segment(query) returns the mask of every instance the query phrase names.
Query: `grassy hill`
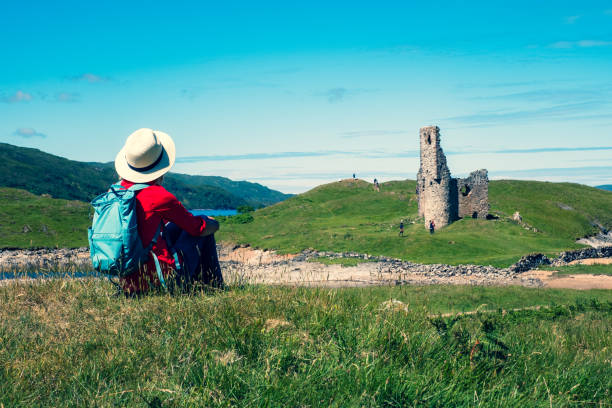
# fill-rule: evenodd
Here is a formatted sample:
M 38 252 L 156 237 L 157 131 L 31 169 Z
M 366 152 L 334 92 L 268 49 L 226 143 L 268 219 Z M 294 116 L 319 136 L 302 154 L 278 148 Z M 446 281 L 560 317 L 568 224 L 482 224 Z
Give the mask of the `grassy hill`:
M 91 209 L 90 205 L 81 201 L 67 200 L 38 196 L 23 190 L 8 188 L 0 188 L 0 248 L 13 247 L 76 247 L 87 246 L 87 229 L 91 223 L 89 216 Z
M 554 254 L 563 250 L 579 248 L 576 239 L 596 232 L 601 228 L 612 229 L 612 192 L 576 184 L 523 181 L 492 181 L 489 186 L 491 210 L 500 219 L 492 220 L 463 219 L 430 235 L 417 215 L 417 200 L 414 181 L 395 181 L 382 184 L 380 192 L 374 191 L 371 184 L 361 181 L 346 180 L 321 186 L 280 203 L 254 212 L 252 223 L 223 222 L 217 239 L 287 252 L 297 252 L 307 248 L 335 251 L 350 251 L 396 257 L 416 262 L 461 264 L 472 263 L 507 266 L 529 252 Z M 71 247 L 87 245 L 86 229 L 89 224 L 90 208 L 87 203 L 41 197 L 18 189 L 0 188 L 0 247 Z M 405 220 L 405 237 L 398 237 L 399 220 Z M 516 210 L 523 216 L 523 224 L 509 219 Z
M 414 181 L 395 181 L 382 184 L 380 192 L 374 191 L 371 184 L 362 181 L 344 180 L 319 187 L 275 205 L 257 211 L 251 224 L 224 224 L 218 235 L 223 240 L 293 253 L 308 248 L 336 251 L 351 251 L 396 257 L 416 262 L 433 263 L 443 262 L 453 264 L 467 263 L 490 264 L 497 266 L 507 266 L 529 252 L 542 252 L 552 254 L 563 250 L 580 248 L 575 242 L 577 238 L 597 232 L 600 227 L 612 229 L 612 193 L 598 189 L 577 184 L 522 181 L 491 181 L 489 190 L 492 213 L 500 217 L 496 220 L 463 219 L 430 235 L 418 218 Z M 509 217 L 518 210 L 523 218 L 523 225 L 513 221 Z M 406 224 L 404 238 L 397 236 L 400 220 Z
M 197 176 L 175 173 L 171 173 L 170 179 L 175 180 L 189 186 L 201 187 L 208 186 L 222 189 L 256 207 L 265 206 L 277 203 L 286 199 L 292 196 L 292 194 L 285 194 L 256 183 L 241 181 L 235 181 L 224 177 L 214 176 Z M 238 208 L 236 206 L 231 208 Z
M 54 197 L 72 200 L 90 201 L 99 194 L 107 190 L 109 185 L 118 179 L 112 163 L 87 163 L 70 160 L 49 154 L 36 149 L 26 148 L 0 143 L 0 173 L 4 175 L 0 181 L 0 187 L 10 187 L 23 189 L 36 194 L 49 194 Z M 195 176 L 173 173 L 168 173 L 163 182 L 188 208 L 236 208 L 242 205 L 260 207 L 281 201 L 291 196 L 254 183 L 233 181 L 224 177 Z

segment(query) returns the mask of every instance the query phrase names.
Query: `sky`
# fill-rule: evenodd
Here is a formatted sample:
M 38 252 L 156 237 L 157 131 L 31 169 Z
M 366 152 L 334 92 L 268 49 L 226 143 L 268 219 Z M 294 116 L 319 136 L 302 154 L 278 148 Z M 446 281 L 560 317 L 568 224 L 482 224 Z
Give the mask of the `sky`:
M 415 179 L 419 164 L 419 127 L 437 124 L 441 130 L 441 141 L 452 175 L 462 177 L 479 168 L 488 168 L 490 179 L 521 179 L 576 182 L 589 185 L 612 184 L 612 1 L 489 1 L 255 2 L 25 1 L 4 3 L 0 15 L 0 142 L 33 148 L 78 161 L 112 162 L 129 134 L 142 126 L 170 133 L 177 146 L 177 158 L 173 171 L 190 174 L 221 176 L 255 182 L 288 193 L 299 193 L 319 185 L 355 175 L 366 180 Z

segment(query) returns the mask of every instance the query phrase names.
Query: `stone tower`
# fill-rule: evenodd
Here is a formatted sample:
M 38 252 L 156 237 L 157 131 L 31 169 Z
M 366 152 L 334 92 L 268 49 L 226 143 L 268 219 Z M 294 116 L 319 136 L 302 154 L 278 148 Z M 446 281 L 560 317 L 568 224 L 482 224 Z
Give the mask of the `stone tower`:
M 434 220 L 436 228 L 441 228 L 453 222 L 457 217 L 457 203 L 456 186 L 447 165 L 446 158 L 440 145 L 440 135 L 438 126 L 429 126 L 420 128 L 420 168 L 417 176 L 418 214 L 424 218 L 426 229 L 429 225 L 430 220 Z

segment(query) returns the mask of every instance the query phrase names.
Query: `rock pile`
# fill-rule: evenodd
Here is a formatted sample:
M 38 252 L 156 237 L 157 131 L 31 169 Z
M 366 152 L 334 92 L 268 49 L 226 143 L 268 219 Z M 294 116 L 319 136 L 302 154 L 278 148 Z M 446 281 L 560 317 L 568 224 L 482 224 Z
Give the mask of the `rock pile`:
M 542 254 L 538 253 L 524 256 L 516 263 L 508 268 L 514 272 L 525 272 L 530 270 L 535 269 L 542 265 L 550 265 L 551 263 L 550 259 Z
M 0 249 L 0 272 L 13 272 L 23 270 L 45 270 L 64 271 L 69 270 L 88 271 L 92 269 L 89 252 L 89 248 L 84 247 L 73 249 L 51 249 L 47 248 L 39 249 L 20 249 L 16 250 L 6 249 Z
M 612 246 L 606 246 L 602 247 L 592 248 L 587 248 L 571 251 L 566 251 L 561 253 L 557 258 L 552 261 L 553 265 L 557 266 L 565 264 L 577 260 L 595 258 L 605 258 L 612 257 Z

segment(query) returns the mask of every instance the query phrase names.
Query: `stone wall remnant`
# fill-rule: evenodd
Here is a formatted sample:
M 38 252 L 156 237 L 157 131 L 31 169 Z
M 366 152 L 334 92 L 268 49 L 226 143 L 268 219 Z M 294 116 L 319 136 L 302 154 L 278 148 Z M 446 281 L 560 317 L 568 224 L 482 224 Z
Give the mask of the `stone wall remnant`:
M 488 173 L 486 169 L 481 169 L 473 172 L 466 178 L 460 178 L 456 179 L 458 200 L 458 214 L 459 218 L 469 217 L 474 218 L 486 219 L 489 212 L 488 189 Z
M 429 228 L 429 223 L 433 220 L 437 228 L 443 227 L 463 217 L 486 219 L 489 213 L 488 188 L 488 173 L 486 169 L 475 170 L 466 178 L 452 178 L 447 163 L 445 155 L 440 144 L 440 129 L 436 126 L 428 126 L 420 128 L 420 166 L 417 177 L 418 212 L 424 219 L 425 227 Z

